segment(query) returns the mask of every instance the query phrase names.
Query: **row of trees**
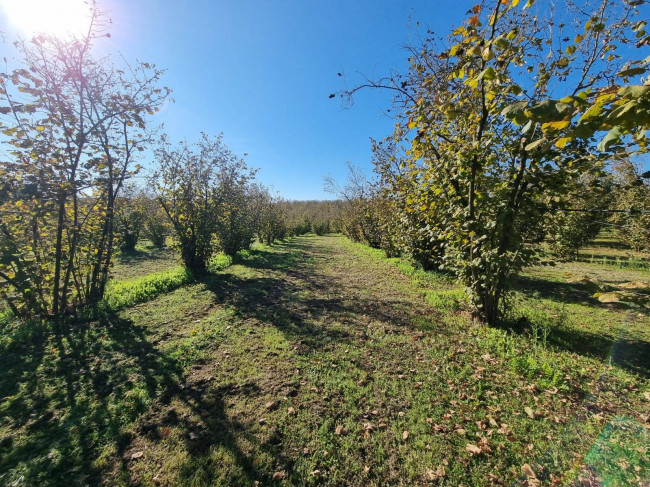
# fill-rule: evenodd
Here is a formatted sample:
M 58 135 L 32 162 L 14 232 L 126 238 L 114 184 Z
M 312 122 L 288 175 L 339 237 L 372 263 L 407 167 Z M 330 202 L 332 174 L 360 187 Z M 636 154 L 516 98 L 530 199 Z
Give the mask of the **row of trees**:
M 184 157 L 179 156 L 178 149 L 168 150 L 163 160 L 173 161 L 174 167 L 163 164 L 160 171 L 150 180 L 153 190 L 132 185 L 127 185 L 116 203 L 116 221 L 117 237 L 122 251 L 127 252 L 133 251 L 137 242 L 144 237 L 156 247 L 163 248 L 170 237 L 177 235 L 176 244 L 182 251 L 182 247 L 197 247 L 194 241 L 203 241 L 198 235 L 204 233 L 212 253 L 219 252 L 231 254 L 248 247 L 253 240 L 268 244 L 290 237 L 302 235 L 312 232 L 319 235 L 341 231 L 341 201 L 286 201 L 260 184 L 253 182 L 253 171 L 244 172 L 245 164 L 242 160 L 239 168 L 230 166 L 231 178 L 227 178 L 219 162 L 223 163 L 232 156 L 222 144 L 220 135 L 215 142 L 204 136 L 203 141 L 197 146 L 214 145 L 209 161 L 213 164 L 212 175 L 205 179 L 191 162 L 200 160 L 205 154 L 197 159 L 190 155 L 187 144 L 181 144 Z M 226 184 L 236 173 L 241 178 L 238 184 Z M 208 221 L 211 225 L 201 225 L 202 221 Z M 232 206 L 226 208 L 226 201 Z M 187 206 L 184 210 L 180 202 Z M 178 183 L 182 179 L 185 184 Z
M 0 162 L 0 297 L 16 316 L 58 317 L 102 301 L 117 244 L 124 251 L 133 250 L 140 237 L 148 237 L 155 246 L 163 246 L 171 236 L 186 267 L 195 274 L 204 273 L 214 252 L 235 253 L 250 246 L 255 238 L 265 242 L 313 231 L 324 233 L 334 229 L 332 208 L 313 203 L 322 212 L 282 200 L 255 181 L 255 172 L 225 146 L 221 136 L 204 136 L 195 144 L 184 142 L 174 144 L 150 124 L 151 117 L 168 101 L 171 90 L 161 84 L 163 72 L 149 63 L 113 65 L 109 57 L 95 58 L 92 47 L 98 38 L 108 36 L 104 23 L 105 15 L 94 2 L 89 4 L 89 27 L 86 36 L 64 39 L 44 35 L 15 43 L 19 68 L 0 74 L 0 127 L 4 150 Z M 153 153 L 156 169 L 144 191 L 133 185 L 133 178 L 140 169 L 138 159 Z
M 595 5 L 556 4 L 527 2 L 523 9 L 518 0 L 501 0 L 474 5 L 467 20 L 444 40 L 431 33 L 421 46 L 410 49 L 410 72 L 369 82 L 340 94 L 345 102 L 365 87 L 393 90 L 400 113 L 393 136 L 375 144 L 375 165 L 380 184 L 369 194 L 353 188 L 349 235 L 391 252 L 404 251 L 423 261 L 424 266 L 452 270 L 466 286 L 475 318 L 497 324 L 505 309 L 507 292 L 514 275 L 535 258 L 534 242 L 549 221 L 579 219 L 578 212 L 562 212 L 573 200 L 589 206 L 590 201 L 581 198 L 581 193 L 591 193 L 608 161 L 622 160 L 647 150 L 646 130 L 650 127 L 650 85 L 633 83 L 648 71 L 648 60 L 635 60 L 637 49 L 649 45 L 650 39 L 637 9 L 643 2 L 603 0 Z M 576 228 L 567 221 L 556 221 L 553 228 Z M 587 234 L 595 228 L 589 222 L 585 230 Z

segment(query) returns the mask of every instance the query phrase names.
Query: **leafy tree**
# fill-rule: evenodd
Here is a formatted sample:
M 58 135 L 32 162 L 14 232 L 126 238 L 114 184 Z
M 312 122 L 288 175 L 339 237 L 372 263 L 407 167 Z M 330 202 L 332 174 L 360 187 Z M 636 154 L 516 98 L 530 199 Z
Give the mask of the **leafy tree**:
M 217 174 L 215 198 L 218 211 L 216 233 L 218 250 L 228 255 L 235 255 L 238 251 L 249 248 L 255 237 L 257 230 L 257 219 L 252 206 L 254 199 L 251 184 L 256 171 L 249 170 L 242 159 L 232 158 L 226 164 L 222 166 Z
M 143 193 L 138 194 L 136 188 L 126 186 L 122 195 L 117 198 L 115 203 L 116 213 L 116 226 L 121 250 L 127 252 L 135 250 L 136 245 L 144 229 L 146 216 L 146 198 Z
M 610 196 L 612 188 L 610 175 L 606 173 L 600 175 L 585 175 L 577 180 L 575 184 L 561 200 L 561 208 L 553 208 L 553 204 L 549 202 L 549 211 L 545 214 L 544 223 L 554 253 L 558 256 L 565 259 L 577 259 L 580 248 L 595 238 L 606 223 L 608 209 L 613 202 Z
M 393 256 L 397 253 L 393 235 L 390 231 L 389 226 L 393 219 L 391 199 L 383 197 L 382 189 L 378 183 L 369 181 L 360 169 L 348 162 L 348 178 L 345 185 L 341 186 L 333 177 L 329 176 L 325 179 L 325 190 L 342 198 L 341 221 L 341 229 L 345 235 L 357 242 L 363 242 L 372 247 L 384 249 L 388 255 Z
M 166 238 L 171 232 L 168 219 L 164 211 L 156 200 L 148 197 L 145 201 L 145 212 L 144 214 L 145 230 L 146 237 L 151 241 L 154 247 L 158 248 L 162 248 L 165 246 Z
M 115 207 L 116 200 L 126 178 L 137 169 L 136 156 L 148 141 L 147 120 L 166 100 L 170 90 L 158 87 L 163 72 L 145 62 L 121 69 L 113 65 L 108 57 L 93 57 L 93 40 L 105 35 L 102 13 L 93 2 L 90 8 L 88 35 L 65 40 L 43 35 L 15 43 L 22 66 L 0 75 L 0 118 L 5 156 L 0 163 L 0 292 L 16 315 L 38 314 L 56 317 L 74 311 L 77 307 L 98 302 L 103 296 L 113 251 Z
M 598 148 L 605 150 L 620 146 L 625 153 L 623 134 L 635 135 L 632 143 L 644 150 L 648 115 L 648 86 L 618 87 L 612 80 L 628 81 L 648 71 L 647 62 L 624 60 L 633 47 L 647 44 L 643 21 L 635 22 L 637 3 L 602 1 L 591 13 L 570 3 L 553 8 L 546 2 L 536 7 L 531 0 L 522 9 L 518 0 L 502 0 L 474 5 L 466 22 L 452 32 L 446 41 L 432 35 L 418 48 L 411 51 L 409 76 L 387 78 L 358 87 L 342 95 L 351 96 L 359 89 L 367 86 L 392 89 L 405 108 L 394 134 L 395 141 L 408 147 L 399 177 L 391 179 L 390 188 L 404 210 L 417 215 L 416 222 L 423 222 L 430 241 L 444 243 L 443 266 L 452 269 L 466 286 L 476 318 L 495 325 L 503 313 L 506 295 L 512 276 L 533 259 L 532 247 L 524 243 L 529 229 L 540 226 L 545 210 L 544 199 L 562 196 L 565 184 L 600 168 L 603 156 L 594 152 L 595 136 L 601 130 L 611 129 Z M 640 129 L 632 114 L 642 120 Z
M 650 211 L 650 188 L 640 175 L 634 164 L 625 159 L 618 162 L 614 167 L 614 174 L 616 187 L 615 196 L 615 208 L 622 211 L 614 214 L 612 222 L 617 230 L 618 236 L 633 249 L 639 251 L 650 251 L 650 213 L 642 213 Z
M 272 196 L 268 189 L 258 185 L 255 189 L 255 202 L 254 211 L 258 216 L 257 229 L 257 233 L 259 241 L 268 245 L 272 244 L 274 241 L 283 239 L 287 234 L 287 230 L 288 222 L 285 210 L 287 205 L 281 198 Z
M 153 178 L 158 200 L 174 229 L 183 262 L 187 269 L 196 273 L 205 273 L 212 254 L 220 250 L 231 253 L 249 244 L 254 231 L 247 226 L 249 216 L 244 206 L 246 202 L 246 184 L 253 176 L 243 161 L 233 154 L 224 144 L 221 135 L 211 138 L 203 134 L 200 142 L 194 145 L 182 142 L 173 148 L 167 137 L 163 137 L 155 153 L 159 167 Z

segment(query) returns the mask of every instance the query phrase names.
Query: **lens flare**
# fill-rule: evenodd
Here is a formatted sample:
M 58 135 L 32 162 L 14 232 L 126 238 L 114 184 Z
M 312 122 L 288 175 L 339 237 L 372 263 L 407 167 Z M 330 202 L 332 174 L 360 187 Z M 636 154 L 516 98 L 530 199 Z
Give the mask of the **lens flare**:
M 59 37 L 68 37 L 85 33 L 88 28 L 92 3 L 86 0 L 1 0 L 0 4 L 6 16 L 17 29 L 28 35 L 47 34 Z

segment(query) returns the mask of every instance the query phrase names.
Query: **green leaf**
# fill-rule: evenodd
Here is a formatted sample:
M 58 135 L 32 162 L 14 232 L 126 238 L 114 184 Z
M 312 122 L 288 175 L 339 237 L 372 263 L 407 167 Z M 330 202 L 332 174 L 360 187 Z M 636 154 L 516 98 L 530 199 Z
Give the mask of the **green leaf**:
M 527 145 L 525 148 L 526 151 L 532 151 L 546 142 L 547 142 L 547 140 L 544 136 L 544 138 L 539 139 Z
M 489 68 L 484 69 L 479 75 L 477 79 L 479 80 L 484 79 L 488 80 L 492 80 L 496 79 L 497 75 L 496 71 L 491 67 L 487 67 Z
M 636 67 L 634 68 L 630 68 L 622 71 L 618 73 L 619 78 L 620 77 L 628 77 L 643 74 L 646 72 L 646 68 L 640 67 Z
M 614 144 L 619 141 L 622 134 L 619 127 L 615 127 L 611 129 L 598 145 L 597 149 L 601 152 L 605 152 Z
M 529 108 L 526 112 L 527 116 L 534 120 L 542 123 L 561 120 L 565 118 L 565 115 L 568 111 L 570 107 L 568 105 L 557 100 L 545 100 Z

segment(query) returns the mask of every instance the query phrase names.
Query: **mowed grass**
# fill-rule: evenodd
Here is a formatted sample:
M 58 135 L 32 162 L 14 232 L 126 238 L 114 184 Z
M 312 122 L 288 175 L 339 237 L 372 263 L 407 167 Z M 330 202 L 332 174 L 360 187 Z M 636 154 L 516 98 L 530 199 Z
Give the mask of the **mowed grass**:
M 647 485 L 650 480 L 650 320 L 644 310 L 601 305 L 581 284 L 569 284 L 572 274 L 598 272 L 601 266 L 585 263 L 529 269 L 517 284 L 514 313 L 502 329 L 472 323 L 465 309 L 463 290 L 447 276 L 423 272 L 398 259 L 385 259 L 382 253 L 335 236 L 308 236 L 243 253 L 205 278 L 163 286 L 155 284 L 175 268 L 159 268 L 146 258 L 122 268 L 123 281 L 112 284 L 128 297 L 90 317 L 55 326 L 48 323 L 10 324 L 0 334 L 0 485 L 576 485 Z M 620 270 L 622 280 L 650 280 L 649 272 Z M 143 296 L 134 291 L 148 282 Z

